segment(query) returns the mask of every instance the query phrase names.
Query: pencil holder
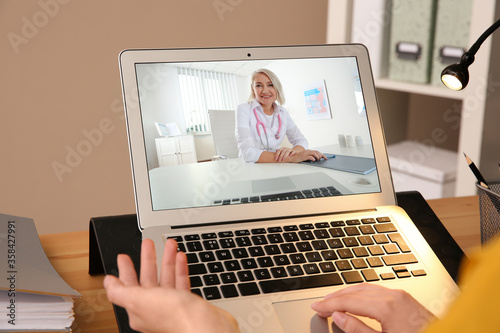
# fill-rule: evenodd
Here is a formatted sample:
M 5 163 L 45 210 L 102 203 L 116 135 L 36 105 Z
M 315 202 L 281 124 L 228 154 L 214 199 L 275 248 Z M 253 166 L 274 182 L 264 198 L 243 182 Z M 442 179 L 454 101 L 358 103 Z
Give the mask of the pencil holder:
M 480 219 L 481 238 L 481 242 L 483 245 L 500 232 L 500 182 L 489 182 L 488 185 L 489 189 L 485 188 L 478 183 L 475 184 L 478 189 L 479 197 Z

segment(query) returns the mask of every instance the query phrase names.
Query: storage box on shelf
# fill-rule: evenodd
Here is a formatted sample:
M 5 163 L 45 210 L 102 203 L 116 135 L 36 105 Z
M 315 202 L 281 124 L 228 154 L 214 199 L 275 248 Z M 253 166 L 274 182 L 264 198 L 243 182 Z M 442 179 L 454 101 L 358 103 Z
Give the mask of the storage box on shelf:
M 416 142 L 410 141 L 405 141 L 388 146 L 388 152 L 394 186 L 396 191 L 407 191 L 416 190 L 420 192 L 425 199 L 434 199 L 454 196 L 456 171 L 457 153 L 455 152 Z
M 476 162 L 485 176 L 491 178 L 498 176 L 497 164 L 500 160 L 500 152 L 498 148 L 500 115 L 498 108 L 500 104 L 500 93 L 499 88 L 500 62 L 495 60 L 500 58 L 500 34 L 497 33 L 483 43 L 470 70 L 470 83 L 464 91 L 454 92 L 434 85 L 395 81 L 388 78 L 389 56 L 385 60 L 373 62 L 376 83 L 384 128 L 388 144 L 392 144 L 400 141 L 420 139 L 433 140 L 433 132 L 443 130 L 442 136 L 447 138 L 443 147 L 440 142 L 435 142 L 439 147 L 453 150 L 459 153 L 465 152 L 475 156 Z M 374 52 L 378 57 L 385 52 L 380 50 L 380 45 L 386 45 L 391 25 L 392 11 L 384 0 L 374 0 L 378 7 L 357 5 L 364 0 L 354 0 L 352 6 L 344 11 L 345 25 L 352 29 L 345 39 L 330 33 L 328 43 L 360 42 L 366 44 L 370 53 Z M 453 2 L 452 6 L 469 8 L 470 19 L 456 24 L 463 24 L 459 27 L 469 26 L 468 39 L 465 44 L 468 49 L 475 41 L 500 15 L 500 7 L 495 0 L 461 0 Z M 465 162 L 460 158 L 456 160 L 455 196 L 473 195 L 477 193 L 472 175 Z M 427 134 L 421 130 L 421 123 L 413 121 L 420 116 L 425 123 Z M 369 17 L 364 22 L 355 18 L 363 16 L 353 11 L 367 10 L 363 17 Z M 432 124 L 427 117 L 433 112 L 439 115 L 431 121 L 437 120 L 437 124 Z M 330 0 L 329 6 L 335 7 L 338 0 Z M 462 36 L 468 32 L 462 29 L 456 32 Z M 438 2 L 438 8 L 445 5 L 444 0 Z M 331 19 L 339 20 L 340 14 L 335 14 Z M 442 38 L 435 38 L 441 44 Z M 389 49 L 386 54 L 394 51 Z M 440 29 L 437 21 L 438 33 Z

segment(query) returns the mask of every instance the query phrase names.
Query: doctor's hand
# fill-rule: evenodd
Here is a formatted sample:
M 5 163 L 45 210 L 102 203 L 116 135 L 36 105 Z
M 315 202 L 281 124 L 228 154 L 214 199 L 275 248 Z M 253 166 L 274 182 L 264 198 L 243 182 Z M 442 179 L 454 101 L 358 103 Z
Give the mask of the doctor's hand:
M 381 324 L 382 331 L 387 333 L 398 332 L 414 333 L 421 332 L 424 327 L 435 317 L 409 294 L 404 291 L 386 288 L 378 285 L 365 283 L 346 288 L 328 295 L 322 300 L 311 305 L 312 309 L 318 312 L 318 315 L 322 317 L 331 317 L 337 326 L 345 332 L 368 333 L 373 333 L 377 332 L 350 314 L 375 319 Z
M 295 163 L 297 163 L 305 161 L 318 161 L 322 158 L 326 160 L 327 158 L 325 155 L 320 152 L 316 150 L 302 150 L 304 151 L 295 152 L 294 154 L 290 154 L 287 158 L 283 159 L 282 162 Z
M 281 147 L 275 151 L 275 161 L 278 162 L 283 162 L 285 159 L 298 153 L 305 150 L 302 146 L 297 146 L 293 148 L 283 147 Z
M 239 332 L 237 322 L 230 314 L 216 307 L 195 294 L 191 293 L 186 255 L 181 252 L 177 252 L 177 244 L 175 240 L 169 238 L 165 245 L 159 282 L 157 276 L 156 257 L 153 241 L 146 239 L 142 241 L 141 254 L 140 280 L 139 282 L 131 258 L 126 255 L 120 254 L 117 260 L 119 272 L 119 278 L 111 275 L 106 276 L 104 280 L 104 286 L 107 292 L 108 299 L 113 303 L 126 309 L 128 314 L 130 327 L 141 332 L 196 332 L 217 333 L 221 332 L 234 333 Z

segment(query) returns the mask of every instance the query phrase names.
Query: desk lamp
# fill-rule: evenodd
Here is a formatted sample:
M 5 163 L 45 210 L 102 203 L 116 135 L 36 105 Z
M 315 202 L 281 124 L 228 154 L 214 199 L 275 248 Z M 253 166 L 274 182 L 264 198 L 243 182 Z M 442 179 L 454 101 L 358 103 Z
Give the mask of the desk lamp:
M 500 26 L 500 18 L 484 32 L 470 48 L 469 50 L 462 55 L 461 60 L 457 63 L 450 65 L 443 69 L 441 75 L 441 79 L 444 85 L 453 90 L 458 91 L 464 89 L 467 85 L 469 80 L 469 76 L 468 67 L 474 62 L 475 58 L 474 56 L 480 47 L 483 42 Z

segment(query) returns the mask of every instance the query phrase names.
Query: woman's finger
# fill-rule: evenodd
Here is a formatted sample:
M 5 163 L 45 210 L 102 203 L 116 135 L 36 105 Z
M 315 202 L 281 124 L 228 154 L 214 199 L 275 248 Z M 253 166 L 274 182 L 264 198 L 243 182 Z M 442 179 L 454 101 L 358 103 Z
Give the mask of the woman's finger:
M 153 287 L 158 286 L 156 258 L 155 250 L 153 241 L 149 239 L 144 239 L 141 246 L 141 253 L 140 276 L 140 284 L 145 287 Z
M 137 286 L 139 285 L 136 272 L 133 263 L 131 259 L 128 255 L 123 254 L 119 254 L 117 258 L 117 262 L 119 273 L 119 280 L 126 286 Z
M 335 312 L 332 316 L 332 320 L 337 326 L 345 332 L 369 333 L 380 333 L 373 329 L 367 326 L 367 325 L 357 318 L 348 314 L 341 312 Z
M 275 157 L 276 161 L 281 162 L 288 156 L 290 150 L 288 148 L 282 147 L 276 151 L 276 153 Z
M 176 255 L 175 279 L 175 288 L 190 291 L 190 282 L 187 261 L 187 255 L 183 252 L 178 252 Z
M 287 157 L 291 156 L 292 150 L 288 149 L 286 149 L 283 154 L 281 160 L 282 161 L 286 159 Z
M 167 239 L 166 244 L 165 242 L 164 252 L 162 260 L 160 278 L 160 286 L 167 288 L 175 288 L 176 282 L 176 266 L 177 246 L 177 242 L 173 239 Z M 187 263 L 186 268 L 187 270 Z
M 104 279 L 103 284 L 106 290 L 107 296 L 110 302 L 122 306 L 127 301 L 124 299 L 127 295 L 126 294 L 124 298 L 124 291 L 126 287 L 123 280 L 117 278 L 111 275 L 107 275 Z
M 280 148 L 276 151 L 276 155 L 275 157 L 276 161 L 281 162 L 282 160 L 283 155 L 285 151 L 285 149 L 286 148 L 282 147 Z

